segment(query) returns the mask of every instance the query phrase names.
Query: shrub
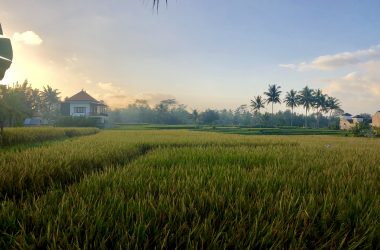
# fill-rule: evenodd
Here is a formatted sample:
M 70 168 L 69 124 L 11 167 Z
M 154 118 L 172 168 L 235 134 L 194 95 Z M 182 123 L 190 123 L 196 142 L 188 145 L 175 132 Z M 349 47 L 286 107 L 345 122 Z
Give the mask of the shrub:
M 380 137 L 380 128 L 379 127 L 375 127 L 373 128 L 374 134 L 375 136 Z
M 367 123 L 358 123 L 350 130 L 353 135 L 357 137 L 374 137 L 375 135 L 373 128 Z
M 56 126 L 61 127 L 101 127 L 98 125 L 100 125 L 97 118 L 87 117 L 62 117 L 58 119 L 56 123 Z

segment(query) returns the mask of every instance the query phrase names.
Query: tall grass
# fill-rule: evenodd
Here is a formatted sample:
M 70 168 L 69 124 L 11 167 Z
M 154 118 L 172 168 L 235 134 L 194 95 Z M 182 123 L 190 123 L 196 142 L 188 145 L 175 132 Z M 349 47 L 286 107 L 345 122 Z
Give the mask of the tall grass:
M 34 128 L 6 128 L 2 137 L 0 137 L 0 146 L 13 146 L 18 144 L 29 143 L 35 143 L 42 142 L 50 140 L 59 139 L 76 136 L 87 135 L 98 133 L 100 129 L 94 128 L 62 128 L 40 127 Z
M 101 171 L 92 171 L 64 188 L 52 186 L 42 193 L 25 192 L 26 198 L 21 200 L 3 199 L 0 208 L 0 247 L 9 248 L 182 248 L 279 248 L 302 249 L 318 248 L 339 249 L 376 249 L 380 240 L 380 203 L 379 198 L 380 154 L 380 141 L 374 139 L 331 137 L 327 136 L 259 137 L 180 131 L 109 131 L 97 135 L 36 150 L 40 152 L 65 148 L 66 152 L 83 144 L 82 150 L 89 149 L 94 159 L 103 159 L 106 167 Z M 122 165 L 109 159 L 120 159 L 129 150 L 143 145 L 150 150 Z M 42 164 L 47 158 L 42 152 L 40 162 L 35 167 L 40 173 L 49 166 Z M 91 158 L 89 152 L 86 159 L 77 166 Z M 23 171 L 28 172 L 31 166 L 26 166 Z M 64 156 L 59 161 L 66 161 Z

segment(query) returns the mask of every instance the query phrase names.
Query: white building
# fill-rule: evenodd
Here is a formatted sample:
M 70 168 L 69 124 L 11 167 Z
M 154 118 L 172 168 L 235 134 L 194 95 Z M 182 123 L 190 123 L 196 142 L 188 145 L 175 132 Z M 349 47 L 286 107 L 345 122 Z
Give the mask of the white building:
M 97 100 L 91 96 L 85 91 L 81 89 L 81 91 L 69 98 L 66 98 L 61 107 L 62 115 L 66 116 L 79 117 L 89 117 L 96 118 L 100 124 L 105 124 L 108 116 L 107 111 L 108 106 L 102 101 Z

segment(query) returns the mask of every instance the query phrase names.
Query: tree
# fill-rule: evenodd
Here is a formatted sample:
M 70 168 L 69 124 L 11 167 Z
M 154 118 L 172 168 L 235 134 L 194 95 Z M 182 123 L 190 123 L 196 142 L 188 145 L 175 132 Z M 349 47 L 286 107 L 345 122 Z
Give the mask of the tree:
M 306 111 L 305 122 L 305 127 L 307 127 L 307 114 L 309 110 L 313 103 L 313 99 L 312 90 L 307 86 L 306 86 L 298 93 L 299 103 L 304 107 Z
M 260 113 L 260 109 L 265 107 L 264 104 L 265 104 L 265 100 L 259 95 L 255 97 L 253 98 L 255 99 L 251 100 L 251 106 L 255 113 L 255 114 Z
M 286 106 L 291 108 L 291 126 L 293 126 L 293 120 L 294 108 L 298 106 L 299 104 L 299 96 L 298 96 L 296 91 L 292 89 L 288 92 L 286 94 L 285 100 Z
M 269 85 L 268 90 L 269 91 L 263 93 L 267 96 L 266 102 L 269 104 L 270 102 L 272 105 L 272 116 L 273 114 L 273 104 L 277 103 L 281 103 L 280 96 L 280 94 L 283 92 L 279 90 L 281 87 L 276 85 L 277 84 L 272 84 L 274 85 Z
M 53 118 L 58 114 L 60 101 L 60 96 L 59 98 L 60 93 L 57 89 L 53 89 L 51 86 L 47 85 L 46 87 L 43 87 L 43 91 L 41 93 L 42 106 L 44 114 L 45 117 L 49 120 Z
M 213 124 L 219 119 L 219 115 L 218 111 L 209 109 L 208 109 L 202 113 L 201 117 L 204 124 Z
M 319 124 L 320 114 L 321 112 L 325 112 L 327 111 L 327 107 L 326 102 L 327 96 L 322 93 L 322 90 L 318 89 L 313 91 L 312 90 L 313 100 L 313 107 L 315 107 L 317 112 L 317 126 L 319 129 Z
M 194 109 L 191 114 L 191 116 L 190 114 L 192 120 L 194 124 L 198 125 L 200 117 L 199 112 L 195 109 Z
M 160 2 L 160 0 L 153 0 L 153 7 L 156 7 L 157 9 L 158 10 Z M 169 1 L 165 0 L 166 4 L 169 3 L 167 2 Z
M 341 109 L 341 105 L 339 99 L 338 99 L 334 97 L 328 96 L 326 102 L 326 107 L 328 111 L 330 111 L 329 119 L 330 118 L 331 120 L 332 112 L 335 111 L 339 110 Z

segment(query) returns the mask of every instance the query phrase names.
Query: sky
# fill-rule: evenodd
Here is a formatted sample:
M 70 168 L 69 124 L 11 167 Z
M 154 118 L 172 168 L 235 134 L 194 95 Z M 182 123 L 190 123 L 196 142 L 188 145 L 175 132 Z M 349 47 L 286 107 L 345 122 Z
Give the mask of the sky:
M 343 110 L 350 113 L 373 113 L 380 108 L 380 0 L 316 0 L 312 1 L 296 0 L 168 0 L 168 6 L 161 4 L 158 12 L 152 8 L 152 0 L 68 0 L 62 1 L 40 0 L 1 0 L 0 19 L 5 36 L 11 38 L 14 51 L 14 61 L 1 84 L 11 84 L 17 81 L 22 82 L 26 79 L 36 88 L 49 85 L 60 90 L 62 98 L 73 95 L 83 89 L 96 98 L 103 100 L 113 108 L 124 107 L 138 99 L 146 99 L 152 105 L 164 99 L 175 98 L 190 109 L 234 109 L 243 104 L 249 104 L 255 95 L 263 95 L 269 84 L 281 85 L 282 97 L 291 89 L 300 90 L 306 85 L 314 89 L 320 88 L 325 93 L 341 100 Z M 286 107 L 282 105 L 275 105 L 275 111 Z

